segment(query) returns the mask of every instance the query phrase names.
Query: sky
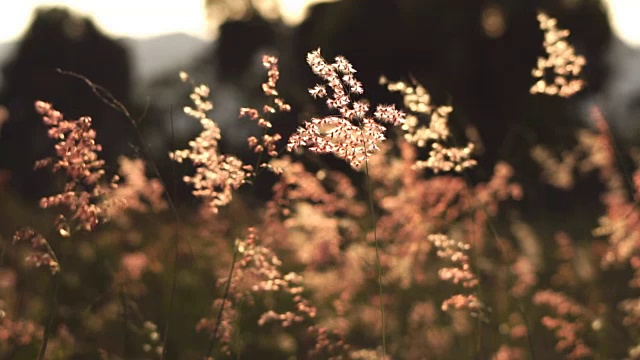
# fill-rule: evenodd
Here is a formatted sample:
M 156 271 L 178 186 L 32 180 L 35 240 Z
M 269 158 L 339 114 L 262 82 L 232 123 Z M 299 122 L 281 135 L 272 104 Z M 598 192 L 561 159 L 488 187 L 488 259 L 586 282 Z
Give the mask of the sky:
M 614 32 L 624 41 L 633 47 L 640 48 L 640 22 L 638 18 L 640 15 L 640 0 L 605 0 L 609 7 L 609 13 Z
M 33 9 L 41 5 L 66 5 L 76 10 L 79 14 L 91 16 L 101 29 L 114 36 L 124 36 L 144 38 L 170 33 L 181 32 L 205 38 L 210 35 L 203 10 L 203 0 L 56 0 L 15 0 L 0 13 L 0 43 L 16 40 L 22 36 L 30 22 Z M 640 14 L 640 0 L 604 0 L 609 5 L 614 31 L 626 42 L 635 47 L 640 47 L 640 22 L 637 18 Z M 319 0 L 278 0 L 285 18 L 289 22 L 294 23 L 302 18 L 308 5 Z
M 204 0 L 30 0 L 13 0 L 10 6 L 4 6 L 0 14 L 0 43 L 17 40 L 24 34 L 31 21 L 33 9 L 39 6 L 51 6 L 58 5 L 71 7 L 78 14 L 92 17 L 97 26 L 108 34 L 119 37 L 123 36 L 143 38 L 156 36 L 170 33 L 181 32 L 205 38 L 210 36 L 203 7 Z M 302 19 L 307 7 L 318 0 L 277 0 L 287 21 L 293 23 Z

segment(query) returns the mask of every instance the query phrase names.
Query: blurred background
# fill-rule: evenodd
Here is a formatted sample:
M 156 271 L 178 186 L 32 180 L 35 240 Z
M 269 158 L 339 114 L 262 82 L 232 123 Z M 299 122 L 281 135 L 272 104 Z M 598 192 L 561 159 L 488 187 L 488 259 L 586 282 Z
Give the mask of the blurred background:
M 294 130 L 300 121 L 325 110 L 305 93 L 316 81 L 304 62 L 306 52 L 320 47 L 327 58 L 340 54 L 351 60 L 365 86 L 365 96 L 377 104 L 401 100 L 378 84 L 380 74 L 394 80 L 417 80 L 430 91 L 436 104 L 452 104 L 455 110 L 451 122 L 460 143 L 466 141 L 464 131 L 474 127 L 479 135 L 477 180 L 485 178 L 497 160 L 505 160 L 515 166 L 520 181 L 538 180 L 528 152 L 532 144 L 545 144 L 560 152 L 575 141 L 575 129 L 589 125 L 588 110 L 594 103 L 603 109 L 622 147 L 637 142 L 640 127 L 640 26 L 634 15 L 640 13 L 640 4 L 632 0 L 549 0 L 545 1 L 481 0 L 470 5 L 467 1 L 369 0 L 318 1 L 302 0 L 110 1 L 31 1 L 6 5 L 0 15 L 0 192 L 33 201 L 50 192 L 55 184 L 46 172 L 33 172 L 33 162 L 50 154 L 52 144 L 31 105 L 37 99 L 49 101 L 70 118 L 92 115 L 108 166 L 114 167 L 119 155 L 140 155 L 142 142 L 163 173 L 170 178 L 167 151 L 182 147 L 200 131 L 199 124 L 185 117 L 180 110 L 188 101 L 189 89 L 177 79 L 180 69 L 189 72 L 192 78 L 212 87 L 213 117 L 222 127 L 224 150 L 247 158 L 246 137 L 255 129 L 237 117 L 240 106 L 259 106 L 263 100 L 260 85 L 265 76 L 260 59 L 264 52 L 280 56 L 281 92 L 295 110 L 275 125 L 285 135 Z M 583 75 L 588 87 L 570 100 L 530 95 L 531 70 L 538 56 L 543 55 L 542 38 L 535 15 L 540 9 L 559 19 L 559 27 L 571 30 L 570 41 L 588 63 Z M 56 68 L 79 73 L 105 88 L 130 109 L 143 138 L 136 135 L 130 120 L 102 103 L 81 80 L 56 72 Z M 534 188 L 528 198 L 536 208 L 558 207 L 556 194 Z
M 238 118 L 239 107 L 261 107 L 265 100 L 260 86 L 267 76 L 260 60 L 264 52 L 280 57 L 280 92 L 294 110 L 273 120 L 274 127 L 286 137 L 304 120 L 327 111 L 322 102 L 314 101 L 306 91 L 318 81 L 305 62 L 306 53 L 319 47 L 327 59 L 342 54 L 352 62 L 372 104 L 402 102 L 377 82 L 381 74 L 392 80 L 418 81 L 428 89 L 435 105 L 451 104 L 454 109 L 450 121 L 457 143 L 464 143 L 475 128 L 479 166 L 468 174 L 475 183 L 489 178 L 497 161 L 505 160 L 515 168 L 515 180 L 523 185 L 524 199 L 511 207 L 547 240 L 559 228 L 579 239 L 588 239 L 602 209 L 598 192 L 602 190 L 596 175 L 579 180 L 571 190 L 560 190 L 540 182 L 540 167 L 531 159 L 530 150 L 533 145 L 545 145 L 558 155 L 575 145 L 577 129 L 592 126 L 588 111 L 594 104 L 602 109 L 611 126 L 620 155 L 640 143 L 640 3 L 636 0 L 349 0 L 335 1 L 267 0 L 95 1 L 87 0 L 49 1 L 23 0 L 0 6 L 0 254 L 4 255 L 14 231 L 25 225 L 51 227 L 53 213 L 37 208 L 40 197 L 58 193 L 63 182 L 46 170 L 33 171 L 33 163 L 52 154 L 53 144 L 33 107 L 34 100 L 49 101 L 68 118 L 91 115 L 109 172 L 114 172 L 121 154 L 154 161 L 180 207 L 193 217 L 195 202 L 180 178 L 191 171 L 187 166 L 175 170 L 167 155 L 170 150 L 181 149 L 202 130 L 199 123 L 181 113 L 192 89 L 179 81 L 178 71 L 187 71 L 195 82 L 210 85 L 214 108 L 212 115 L 222 129 L 222 149 L 251 161 L 245 139 L 256 130 L 248 120 Z M 173 259 L 173 219 L 160 216 L 137 219 L 133 230 L 146 229 L 148 237 L 126 237 L 117 231 L 97 233 L 105 241 L 60 241 L 55 246 L 68 255 L 64 266 L 80 269 L 72 285 L 64 284 L 60 318 L 81 317 L 68 309 L 103 307 L 103 294 L 114 284 L 107 270 L 112 253 L 136 251 L 144 243 Z M 541 10 L 558 19 L 558 27 L 571 30 L 570 42 L 588 61 L 582 75 L 587 87 L 571 99 L 529 95 L 534 80 L 530 74 L 538 56 L 544 56 L 543 35 L 535 16 Z M 176 325 L 177 345 L 191 340 L 194 324 L 211 301 L 198 281 L 181 281 L 176 307 L 190 312 Z M 171 281 L 167 276 L 159 278 L 139 308 L 158 315 L 155 320 L 162 324 Z M 106 88 L 128 108 L 136 123 L 103 103 L 81 79 L 58 73 L 57 68 L 79 74 Z M 20 275 L 17 304 L 28 303 L 35 293 L 48 291 L 49 281 Z M 251 206 L 241 201 L 231 212 L 229 228 L 244 228 Z M 117 244 L 85 262 L 76 255 L 95 244 Z M 256 198 L 268 198 L 272 179 L 265 178 L 250 188 Z M 184 226 L 185 237 L 210 237 Z M 223 226 L 212 222 L 211 234 L 224 233 Z M 349 172 L 348 166 L 336 160 L 331 165 Z M 216 276 L 212 271 L 202 283 L 213 284 Z M 217 234 L 215 246 L 228 246 Z M 109 341 L 120 347 L 115 334 Z M 632 162 L 621 155 L 621 165 Z M 216 259 L 222 251 L 215 251 L 210 257 Z M 197 340 L 204 346 L 206 335 Z M 45 306 L 38 302 L 39 315 Z
M 22 193 L 34 188 L 27 171 L 33 161 L 46 155 L 48 142 L 31 105 L 36 98 L 50 101 L 71 117 L 88 114 L 94 117 L 100 136 L 104 139 L 107 161 L 131 149 L 130 126 L 119 115 L 108 112 L 81 81 L 56 73 L 57 68 L 79 73 L 108 89 L 141 116 L 144 139 L 159 158 L 168 151 L 168 119 L 174 116 L 174 136 L 179 144 L 191 137 L 198 128 L 179 113 L 188 90 L 176 79 L 178 70 L 186 70 L 197 80 L 213 87 L 214 118 L 220 123 L 228 145 L 244 144 L 247 132 L 237 121 L 237 107 L 259 103 L 259 83 L 264 77 L 259 56 L 267 51 L 282 58 L 283 90 L 298 111 L 283 131 L 294 129 L 302 110 L 314 106 L 304 91 L 314 80 L 303 61 L 307 51 L 321 47 L 327 56 L 345 55 L 353 62 L 366 86 L 368 97 L 375 101 L 392 99 L 375 81 L 382 74 L 394 79 L 415 78 L 433 93 L 436 103 L 451 103 L 457 111 L 457 124 L 472 124 L 480 130 L 485 165 L 515 152 L 513 147 L 523 139 L 528 142 L 549 141 L 581 120 L 580 106 L 562 106 L 546 113 L 541 108 L 559 106 L 552 101 L 532 104 L 527 91 L 532 81 L 529 71 L 542 49 L 535 13 L 539 8 L 558 18 L 560 26 L 572 30 L 571 41 L 588 62 L 585 75 L 589 87 L 573 102 L 577 103 L 596 102 L 604 108 L 617 133 L 626 141 L 633 141 L 640 130 L 640 69 L 640 26 L 633 15 L 640 13 L 640 4 L 631 0 L 583 0 L 537 1 L 484 0 L 469 6 L 465 1 L 370 0 L 320 1 L 288 0 L 124 1 L 31 1 L 7 5 L 0 16 L 0 101 L 3 128 L 0 136 L 1 168 L 8 170 L 2 177 Z

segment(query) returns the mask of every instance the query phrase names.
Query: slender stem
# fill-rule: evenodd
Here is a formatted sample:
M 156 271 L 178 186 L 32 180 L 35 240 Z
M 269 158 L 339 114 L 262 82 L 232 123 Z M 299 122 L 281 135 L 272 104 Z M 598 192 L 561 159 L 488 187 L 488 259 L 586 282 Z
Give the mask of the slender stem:
M 217 315 L 216 323 L 215 324 L 214 329 L 210 335 L 209 342 L 209 346 L 206 354 L 204 358 L 206 360 L 210 357 L 217 337 L 217 333 L 221 324 L 222 320 L 223 313 L 226 302 L 229 295 L 231 281 L 232 279 L 233 273 L 237 259 L 238 249 L 237 244 L 234 244 L 234 248 L 232 262 L 230 266 L 229 272 L 226 283 L 221 305 Z
M 379 245 L 377 237 L 377 219 L 374 208 L 373 195 L 372 182 L 369 173 L 368 159 L 365 159 L 365 168 L 368 187 L 368 193 L 370 210 L 374 225 L 373 231 L 376 257 L 376 265 L 378 274 L 379 296 L 379 303 L 381 318 L 381 329 L 382 345 L 383 359 L 386 359 L 386 337 L 385 316 L 383 294 L 382 269 L 380 259 L 380 254 Z
M 165 327 L 163 341 L 163 346 L 162 359 L 166 359 L 167 353 L 167 348 L 168 338 L 170 330 L 171 318 L 172 318 L 171 313 L 173 309 L 175 300 L 176 289 L 177 281 L 177 276 L 179 256 L 178 245 L 178 239 L 176 239 L 176 247 L 174 255 L 174 267 L 172 277 L 172 284 L 170 298 L 169 303 L 169 307 L 168 318 Z
M 123 336 L 124 348 L 125 356 L 127 357 L 131 354 L 130 347 L 130 343 L 128 327 L 129 321 L 128 307 L 127 302 L 124 285 L 121 285 L 120 298 L 123 310 Z
M 237 321 L 234 327 L 235 333 L 235 346 L 236 360 L 240 360 L 241 359 L 242 351 L 242 341 L 240 325 L 240 321 Z M 240 302 L 239 306 L 241 306 L 243 301 L 244 301 L 244 297 Z M 239 318 L 239 314 L 238 316 L 235 318 Z
M 108 90 L 101 86 L 94 83 L 85 76 L 68 71 L 57 69 L 58 73 L 74 77 L 79 79 L 85 82 L 99 99 L 115 110 L 123 114 L 132 125 L 140 143 L 141 157 L 146 160 L 157 177 L 164 189 L 168 189 L 167 183 L 161 174 L 158 167 L 149 154 L 150 152 L 142 134 L 138 126 L 138 122 L 133 118 L 124 105 L 111 94 Z M 165 196 L 169 207 L 175 218 L 178 223 L 182 223 L 182 221 L 173 198 L 167 190 Z M 195 262 L 195 257 L 190 242 L 187 242 L 192 259 Z
M 263 156 L 266 149 L 264 150 L 258 154 L 258 157 L 256 161 L 256 165 L 254 167 L 254 179 L 257 179 L 257 177 L 263 168 L 260 168 L 260 167 Z M 265 137 L 263 136 L 267 134 L 267 129 L 263 129 L 263 133 L 262 136 Z
M 508 251 L 506 246 L 501 239 L 497 229 L 491 219 L 492 215 L 488 210 L 486 205 L 481 201 L 478 202 L 478 208 L 485 214 L 487 221 L 487 225 L 492 235 L 496 242 L 499 251 L 505 264 L 509 263 L 507 256 Z M 531 359 L 535 359 L 535 352 L 531 335 L 532 331 L 528 317 L 525 311 L 522 299 L 516 297 L 508 290 L 508 296 L 516 302 L 517 311 L 521 317 L 525 327 L 526 327 L 527 340 Z M 468 172 L 462 172 L 463 178 L 466 184 L 470 189 L 474 189 L 474 182 Z M 507 271 L 507 284 L 511 289 L 517 281 L 512 271 Z M 481 320 L 479 316 L 478 321 L 479 326 L 478 337 L 478 345 L 482 344 L 482 337 Z M 474 244 L 473 248 L 476 254 L 475 259 L 476 267 L 480 251 L 478 244 Z M 482 282 L 478 281 L 478 297 L 481 298 Z M 455 136 L 451 136 L 454 146 L 459 146 L 459 142 L 457 141 Z M 477 195 L 475 199 L 480 199 Z M 476 211 L 475 207 L 472 211 Z
M 174 246 L 175 250 L 174 257 L 174 266 L 172 276 L 172 281 L 170 298 L 169 303 L 169 310 L 167 315 L 168 319 L 165 325 L 163 340 L 163 344 L 162 359 L 166 359 L 167 353 L 167 344 L 170 331 L 171 319 L 172 319 L 171 314 L 173 311 L 176 290 L 179 255 L 179 227 L 180 223 L 178 217 L 175 227 L 175 239 Z M 171 142 L 171 148 L 175 149 L 175 137 L 173 112 L 173 103 L 170 107 Z M 176 169 L 175 162 L 172 162 L 173 199 L 177 202 L 177 192 Z M 171 196 L 167 197 L 171 199 Z
M 38 360 L 44 360 L 49 338 L 52 330 L 53 324 L 57 310 L 58 304 L 58 292 L 60 284 L 60 271 L 53 276 L 54 288 L 52 296 L 50 303 L 50 311 L 47 322 L 45 326 L 43 337 L 39 353 Z

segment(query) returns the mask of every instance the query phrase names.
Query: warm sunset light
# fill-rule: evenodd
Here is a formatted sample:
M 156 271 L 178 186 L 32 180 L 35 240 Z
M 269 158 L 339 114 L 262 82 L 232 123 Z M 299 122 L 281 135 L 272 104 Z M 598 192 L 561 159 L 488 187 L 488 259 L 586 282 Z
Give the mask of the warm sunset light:
M 632 46 L 636 47 L 640 46 L 640 23 L 638 20 L 638 16 L 640 13 L 640 1 L 634 0 L 607 0 L 609 8 L 611 22 L 614 32 L 625 42 Z
M 12 4 L 11 9 L 0 14 L 0 41 L 5 41 L 17 39 L 24 33 L 31 20 L 33 10 L 39 6 L 68 6 L 79 14 L 91 16 L 97 25 L 106 32 L 118 36 L 146 37 L 176 32 L 183 32 L 194 35 L 205 36 L 207 27 L 202 1 L 198 0 L 183 1 L 151 0 L 128 1 L 124 0 L 99 1 L 93 0 L 59 0 L 55 1 L 25 0 Z
M 121 0 L 102 1 L 98 0 L 60 0 L 54 1 L 32 0 L 24 0 L 12 4 L 11 8 L 0 13 L 0 42 L 12 41 L 18 39 L 25 31 L 31 20 L 33 10 L 39 6 L 68 6 L 79 14 L 92 17 L 98 26 L 106 32 L 116 36 L 141 37 L 149 37 L 179 32 L 205 38 L 209 35 L 208 27 L 203 0 L 178 1 L 172 0 L 139 0 L 135 1 Z M 279 0 L 280 10 L 286 23 L 293 24 L 300 22 L 304 17 L 308 6 L 321 1 L 315 0 Z

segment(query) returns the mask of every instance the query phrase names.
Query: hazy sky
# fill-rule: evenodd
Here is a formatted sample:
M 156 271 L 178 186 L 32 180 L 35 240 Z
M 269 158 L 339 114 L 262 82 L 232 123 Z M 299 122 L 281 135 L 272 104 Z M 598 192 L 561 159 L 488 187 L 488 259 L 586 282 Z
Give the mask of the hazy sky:
M 147 37 L 176 32 L 182 32 L 203 37 L 208 36 L 206 19 L 203 9 L 204 0 L 33 0 L 13 0 L 10 6 L 5 5 L 0 13 L 0 43 L 20 38 L 30 23 L 33 9 L 42 5 L 61 5 L 68 6 L 81 15 L 89 15 L 101 29 L 112 35 L 118 36 Z M 278 0 L 285 17 L 292 22 L 302 18 L 309 3 L 317 2 L 319 0 Z
M 0 42 L 15 40 L 23 34 L 30 22 L 33 9 L 40 5 L 67 5 L 82 14 L 92 16 L 100 28 L 113 35 L 117 36 L 146 37 L 175 32 L 183 32 L 204 37 L 207 37 L 207 25 L 204 13 L 202 9 L 203 0 L 59 0 L 55 1 L 41 0 L 14 0 L 0 12 Z M 612 20 L 614 28 L 621 38 L 629 43 L 640 47 L 640 0 L 604 0 L 610 4 Z M 306 7 L 312 0 L 279 0 L 284 15 L 293 22 L 302 17 Z
M 604 0 L 608 3 L 613 27 L 618 36 L 631 45 L 636 47 L 640 47 L 640 0 Z

